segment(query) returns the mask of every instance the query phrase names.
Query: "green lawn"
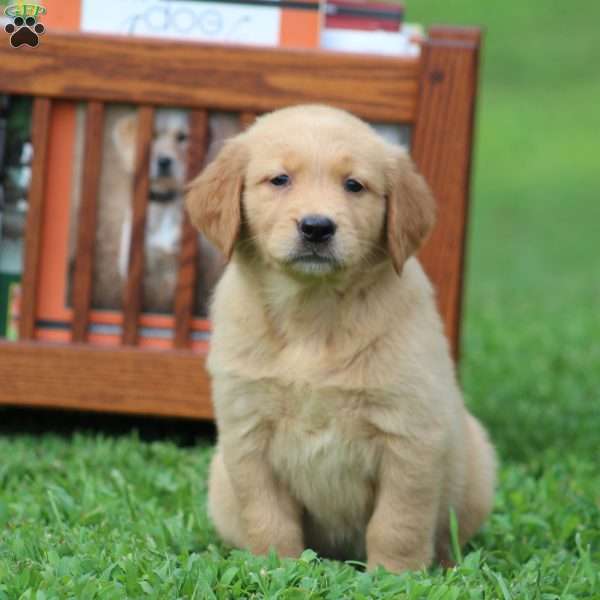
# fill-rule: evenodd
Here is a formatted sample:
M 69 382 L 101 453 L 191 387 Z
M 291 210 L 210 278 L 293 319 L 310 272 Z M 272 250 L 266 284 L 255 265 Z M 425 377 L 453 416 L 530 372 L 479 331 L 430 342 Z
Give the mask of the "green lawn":
M 143 442 L 134 435 L 113 436 L 84 433 L 71 436 L 4 434 L 0 441 L 0 598 L 104 598 L 356 598 L 505 599 L 600 598 L 600 266 L 597 234 L 600 221 L 600 42 L 600 4 L 589 2 L 504 2 L 412 0 L 409 7 L 410 20 L 482 23 L 488 26 L 479 117 L 463 346 L 462 378 L 470 407 L 488 425 L 502 461 L 496 505 L 490 521 L 466 550 L 458 568 L 395 576 L 381 571 L 369 575 L 349 565 L 319 560 L 308 550 L 299 561 L 258 558 L 221 546 L 205 514 L 205 474 L 211 451 L 208 440 L 194 447 L 181 447 L 167 441 Z

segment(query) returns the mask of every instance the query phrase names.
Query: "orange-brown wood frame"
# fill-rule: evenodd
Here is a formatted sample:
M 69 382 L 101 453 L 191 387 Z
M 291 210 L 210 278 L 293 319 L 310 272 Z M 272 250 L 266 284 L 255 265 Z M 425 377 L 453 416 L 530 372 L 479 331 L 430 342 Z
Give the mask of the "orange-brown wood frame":
M 0 404 L 35 406 L 206 419 L 211 418 L 210 387 L 202 355 L 188 350 L 196 276 L 197 237 L 187 219 L 184 223 L 179 272 L 174 304 L 175 328 L 172 350 L 152 350 L 137 348 L 144 252 L 144 229 L 148 190 L 148 157 L 154 109 L 165 105 L 191 109 L 190 173 L 198 172 L 207 144 L 207 110 L 227 110 L 241 113 L 242 124 L 249 125 L 257 114 L 291 104 L 318 102 L 338 106 L 369 120 L 413 124 L 412 154 L 439 202 L 438 222 L 420 257 L 437 290 L 438 302 L 455 355 L 458 359 L 466 234 L 480 40 L 479 28 L 432 27 L 420 57 L 412 59 L 313 51 L 181 43 L 101 36 L 49 33 L 34 51 L 18 53 L 7 45 L 0 47 L 0 93 L 34 96 L 33 127 L 34 158 L 30 188 L 18 343 L 0 341 Z M 50 117 L 55 99 L 87 102 L 82 187 L 73 288 L 72 344 L 51 344 L 35 341 L 35 319 L 38 294 L 38 271 Z M 103 348 L 86 344 L 90 307 L 98 185 L 100 169 L 99 145 L 106 102 L 126 102 L 140 105 L 129 270 L 124 296 L 122 348 Z

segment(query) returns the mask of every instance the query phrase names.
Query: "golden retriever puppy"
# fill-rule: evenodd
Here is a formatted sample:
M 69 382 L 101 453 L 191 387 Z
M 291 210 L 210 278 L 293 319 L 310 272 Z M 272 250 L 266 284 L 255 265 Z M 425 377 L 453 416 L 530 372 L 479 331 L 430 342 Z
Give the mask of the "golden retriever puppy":
M 434 200 L 404 149 L 384 141 L 365 123 L 344 111 L 317 105 L 285 108 L 259 118 L 251 128 L 227 142 L 217 157 L 192 184 L 186 202 L 193 221 L 230 259 L 216 290 L 211 310 L 214 329 L 208 360 L 219 436 L 209 480 L 209 511 L 224 542 L 261 554 L 273 547 L 282 555 L 297 556 L 308 546 L 326 556 L 343 559 L 366 559 L 370 568 L 381 565 L 393 571 L 414 570 L 449 558 L 449 514 L 456 511 L 462 544 L 479 528 L 491 509 L 495 475 L 495 455 L 482 427 L 464 406 L 431 285 L 414 254 L 434 222 Z

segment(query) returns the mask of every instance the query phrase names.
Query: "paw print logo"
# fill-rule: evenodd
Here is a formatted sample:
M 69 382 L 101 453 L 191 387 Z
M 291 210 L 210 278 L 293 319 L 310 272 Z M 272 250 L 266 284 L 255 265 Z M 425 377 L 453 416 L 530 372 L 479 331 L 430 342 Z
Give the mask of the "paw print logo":
M 22 17 L 24 16 L 17 16 L 13 18 L 13 23 L 6 24 L 5 30 L 10 36 L 10 44 L 15 48 L 25 45 L 32 47 L 36 47 L 39 43 L 39 36 L 45 32 L 45 28 L 43 24 L 36 22 L 36 18 L 33 16 Z

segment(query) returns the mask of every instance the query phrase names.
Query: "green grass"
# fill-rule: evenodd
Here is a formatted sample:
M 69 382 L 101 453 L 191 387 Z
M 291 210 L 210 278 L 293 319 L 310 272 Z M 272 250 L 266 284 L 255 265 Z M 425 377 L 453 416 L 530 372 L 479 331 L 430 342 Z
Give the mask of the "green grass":
M 600 78 L 599 3 L 436 1 L 416 0 L 409 5 L 411 20 L 480 23 L 488 26 L 479 117 L 463 346 L 462 379 L 470 407 L 488 425 L 502 461 L 495 511 L 486 526 L 467 548 L 458 568 L 444 572 L 438 569 L 399 576 L 380 571 L 368 575 L 353 566 L 320 560 L 307 551 L 299 561 L 258 558 L 222 547 L 205 515 L 206 469 L 211 450 L 207 441 L 186 449 L 169 442 L 145 442 L 132 435 L 116 437 L 80 433 L 71 437 L 6 435 L 0 439 L 0 598 L 161 598 L 423 598 L 540 599 L 600 598 L 600 267 L 597 232 L 600 217 L 598 157 Z

